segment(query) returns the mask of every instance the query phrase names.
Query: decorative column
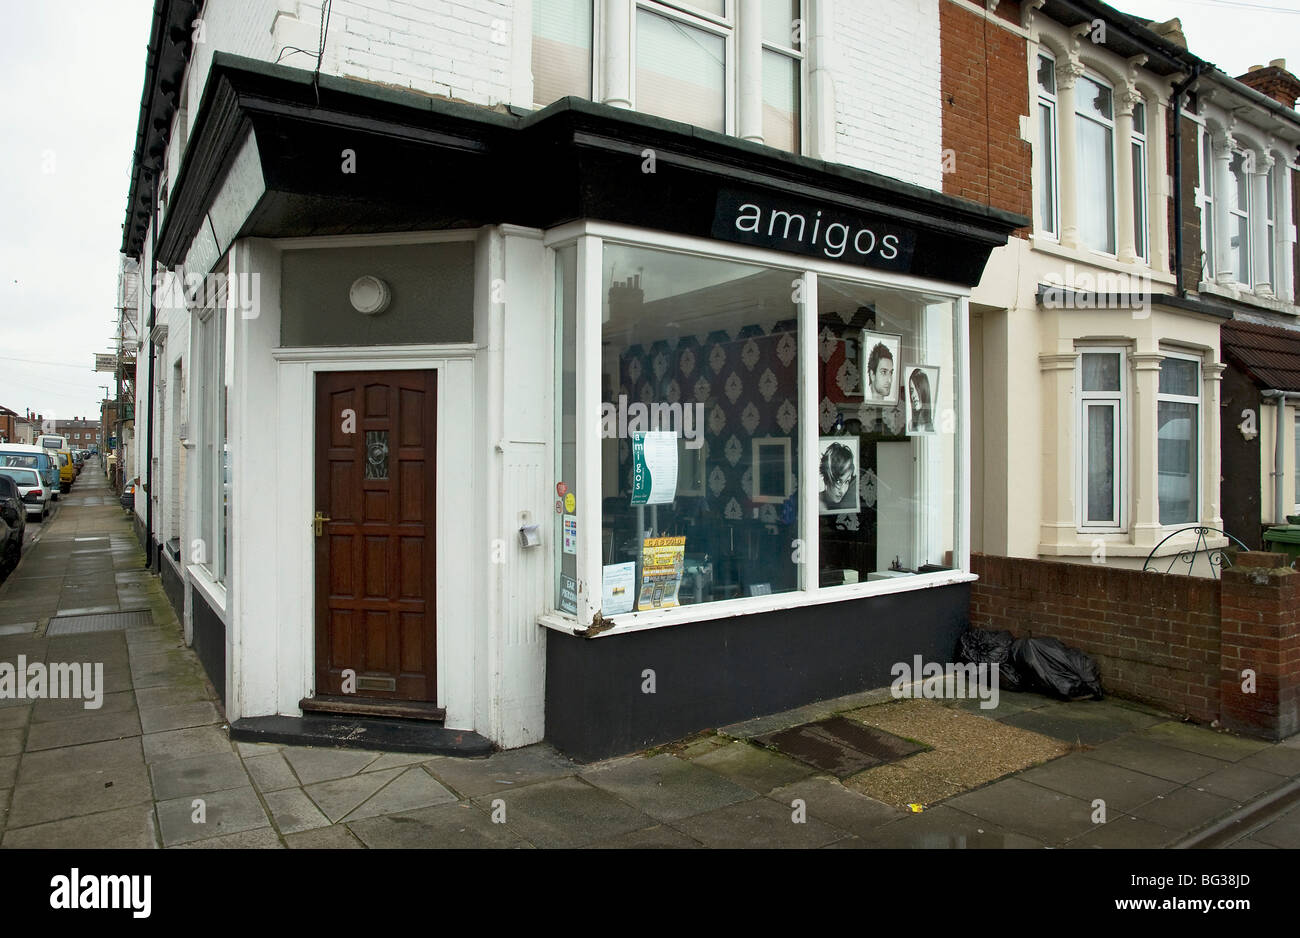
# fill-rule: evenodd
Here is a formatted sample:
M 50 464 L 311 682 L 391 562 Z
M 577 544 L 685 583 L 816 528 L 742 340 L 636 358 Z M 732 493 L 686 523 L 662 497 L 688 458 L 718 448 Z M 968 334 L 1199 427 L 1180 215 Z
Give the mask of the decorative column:
M 1212 362 L 1202 365 L 1202 405 L 1201 423 L 1204 428 L 1205 439 L 1201 444 L 1201 473 L 1202 479 L 1199 521 L 1205 525 L 1222 529 L 1220 487 L 1221 465 L 1221 419 L 1220 405 L 1222 376 L 1227 364 Z
M 1274 158 L 1266 153 L 1253 152 L 1253 165 L 1249 174 L 1251 179 L 1250 232 L 1252 247 L 1251 284 L 1256 294 L 1271 296 L 1277 294 L 1276 285 L 1270 281 L 1270 258 L 1276 258 L 1275 248 L 1269 236 L 1267 219 L 1268 209 L 1268 176 L 1274 164 Z
M 1117 259 L 1122 263 L 1134 263 L 1136 255 L 1132 145 L 1133 109 L 1143 101 L 1132 84 L 1117 89 L 1115 100 L 1116 147 Z
M 1161 538 L 1158 495 L 1158 394 L 1160 367 L 1165 355 L 1154 352 L 1143 352 L 1132 355 L 1135 377 L 1130 411 L 1132 430 L 1131 441 L 1130 474 L 1132 490 L 1133 543 L 1140 547 L 1153 547 Z
M 1295 303 L 1299 298 L 1293 295 L 1293 250 L 1296 228 L 1300 223 L 1300 217 L 1293 217 L 1292 200 L 1292 173 L 1287 161 L 1283 160 L 1280 165 L 1276 180 L 1276 194 L 1279 208 L 1276 220 L 1276 231 L 1278 243 L 1277 283 L 1274 284 L 1274 295 L 1283 301 Z
M 633 24 L 633 0 L 604 0 L 603 11 L 604 15 L 603 34 L 602 103 L 616 107 L 631 108 L 631 77 L 633 64 L 631 60 L 631 43 Z
M 1229 229 L 1228 203 L 1235 186 L 1230 167 L 1235 141 L 1231 134 L 1226 132 L 1214 136 L 1213 141 L 1215 198 L 1213 203 L 1215 239 L 1215 281 L 1222 285 L 1231 286 L 1236 280 L 1235 266 L 1231 251 L 1231 235 Z
M 1054 354 L 1040 354 L 1042 409 L 1042 423 L 1040 427 L 1042 460 L 1041 476 L 1042 494 L 1040 529 L 1040 544 L 1045 546 L 1077 544 L 1076 474 L 1073 468 L 1079 433 L 1076 416 L 1075 378 L 1077 354 L 1070 351 Z M 1009 444 L 1015 438 L 1014 429 L 1008 439 Z
M 738 93 L 737 134 L 743 139 L 759 143 L 764 143 L 762 120 L 763 93 L 762 72 L 762 34 L 759 26 L 762 22 L 762 0 L 740 0 L 738 15 L 739 28 L 736 33 L 738 68 Z
M 1167 180 L 1173 176 L 1172 162 L 1167 153 L 1167 105 L 1159 99 L 1150 103 L 1147 126 L 1147 145 L 1150 153 L 1149 166 L 1154 167 L 1154 171 L 1148 173 L 1148 225 L 1149 229 L 1148 248 L 1149 267 L 1163 273 L 1171 269 L 1170 247 L 1168 230 L 1169 222 L 1166 206 L 1172 197 Z M 1180 140 L 1174 142 L 1174 146 L 1183 146 Z M 1189 158 L 1185 152 L 1184 159 Z
M 1077 125 L 1075 88 L 1077 80 L 1084 72 L 1084 67 L 1077 57 L 1059 61 L 1056 69 L 1058 112 L 1058 151 L 1060 199 L 1060 243 L 1067 247 L 1078 247 L 1079 237 L 1077 198 Z

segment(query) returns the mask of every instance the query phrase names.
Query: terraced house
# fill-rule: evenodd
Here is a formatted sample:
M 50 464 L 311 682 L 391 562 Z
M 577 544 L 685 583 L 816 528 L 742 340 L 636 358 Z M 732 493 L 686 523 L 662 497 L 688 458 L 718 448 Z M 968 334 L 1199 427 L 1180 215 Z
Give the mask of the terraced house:
M 887 683 L 892 661 L 947 658 L 968 614 L 972 525 L 971 449 L 980 426 L 972 418 L 969 300 L 991 253 L 1031 218 L 946 192 L 940 0 L 808 0 L 333 0 L 157 0 L 122 250 L 142 263 L 138 525 L 239 738 L 316 739 L 343 720 L 367 734 L 374 716 L 397 717 L 449 751 L 550 741 L 582 759 L 634 749 L 709 726 Z

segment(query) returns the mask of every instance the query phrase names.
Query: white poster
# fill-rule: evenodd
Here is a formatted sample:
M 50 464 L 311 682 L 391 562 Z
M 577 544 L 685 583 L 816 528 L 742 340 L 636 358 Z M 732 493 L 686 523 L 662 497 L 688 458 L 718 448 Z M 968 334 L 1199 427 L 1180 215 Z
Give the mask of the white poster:
M 575 515 L 569 514 L 564 514 L 562 521 L 562 548 L 564 553 L 569 554 L 576 554 L 577 542 L 577 520 Z
M 671 503 L 675 497 L 678 474 L 677 434 L 672 431 L 637 431 L 632 433 L 633 467 L 633 486 L 632 505 L 650 505 Z
M 603 566 L 601 612 L 603 617 L 632 611 L 635 598 L 635 561 Z

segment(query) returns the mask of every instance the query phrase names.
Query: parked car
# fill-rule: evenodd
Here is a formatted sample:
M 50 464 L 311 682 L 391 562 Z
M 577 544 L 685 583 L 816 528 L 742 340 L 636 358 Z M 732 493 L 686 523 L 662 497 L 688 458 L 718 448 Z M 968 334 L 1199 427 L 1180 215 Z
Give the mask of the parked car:
M 35 468 L 41 475 L 43 481 L 52 491 L 54 500 L 58 501 L 60 490 L 60 477 L 58 460 L 56 454 L 39 446 L 9 443 L 0 445 L 0 466 L 8 466 L 26 468 Z
M 59 462 L 60 472 L 60 489 L 62 493 L 69 493 L 76 478 L 76 472 L 69 450 L 55 450 L 54 452 Z
M 17 566 L 20 559 L 26 524 L 26 514 L 21 501 L 17 484 L 7 476 L 0 476 L 0 565 L 9 570 Z
M 52 498 L 52 491 L 42 480 L 37 470 L 28 468 L 0 467 L 0 475 L 12 479 L 17 485 L 20 498 L 28 515 L 34 515 L 39 521 L 49 515 Z
M 134 510 L 134 499 L 136 484 L 132 482 L 126 484 L 120 497 L 120 503 L 124 509 Z

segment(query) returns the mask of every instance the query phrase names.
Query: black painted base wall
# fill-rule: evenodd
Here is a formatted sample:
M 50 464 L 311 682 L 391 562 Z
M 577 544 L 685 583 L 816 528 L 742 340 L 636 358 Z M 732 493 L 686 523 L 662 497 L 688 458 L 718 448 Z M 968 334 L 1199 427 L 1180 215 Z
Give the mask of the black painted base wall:
M 217 611 L 210 607 L 202 592 L 196 588 L 192 592 L 192 611 L 193 647 L 209 679 L 219 694 L 223 709 L 226 703 L 226 637 L 225 626 Z
M 184 585 L 180 573 L 170 558 L 163 558 L 160 563 L 161 568 L 160 573 L 164 591 L 178 619 L 184 621 Z
M 547 636 L 546 739 L 579 761 L 593 761 L 668 742 L 702 730 L 892 683 L 891 665 L 921 655 L 925 661 L 954 662 L 958 636 L 968 627 L 970 589 L 966 583 L 870 598 L 587 639 L 551 632 Z M 655 694 L 642 693 L 645 670 L 654 670 Z

